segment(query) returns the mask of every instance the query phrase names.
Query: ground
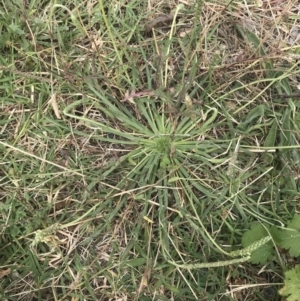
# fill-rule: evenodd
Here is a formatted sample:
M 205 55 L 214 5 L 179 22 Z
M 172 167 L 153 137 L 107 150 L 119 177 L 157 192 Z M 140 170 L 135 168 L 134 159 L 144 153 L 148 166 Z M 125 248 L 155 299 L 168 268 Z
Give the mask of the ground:
M 300 46 L 299 1 L 275 1 L 117 0 L 5 1 L 1 2 L 0 81 L 0 210 L 1 218 L 0 293 L 2 300 L 210 300 L 283 300 L 278 291 L 283 285 L 285 271 L 293 268 L 300 258 L 279 240 L 283 229 L 299 213 L 299 135 L 300 119 L 299 64 Z M 256 253 L 239 251 L 265 237 L 271 238 Z M 239 259 L 232 257 L 234 249 Z

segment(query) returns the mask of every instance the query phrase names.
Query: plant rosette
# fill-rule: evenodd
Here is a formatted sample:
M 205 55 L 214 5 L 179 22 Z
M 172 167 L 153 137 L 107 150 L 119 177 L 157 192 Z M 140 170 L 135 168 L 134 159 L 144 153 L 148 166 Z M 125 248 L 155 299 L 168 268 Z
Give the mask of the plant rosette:
M 87 126 L 97 130 L 101 134 L 95 134 L 93 138 L 105 143 L 111 143 L 118 151 L 118 159 L 103 165 L 102 170 L 102 178 L 98 181 L 104 181 L 113 188 L 109 197 L 122 191 L 124 197 L 118 204 L 122 206 L 129 194 L 135 198 L 146 202 L 150 201 L 159 205 L 159 219 L 166 221 L 166 208 L 171 207 L 180 211 L 190 212 L 188 203 L 198 204 L 201 209 L 200 199 L 204 197 L 208 199 L 213 198 L 213 192 L 211 188 L 211 176 L 207 180 L 207 175 L 211 173 L 215 163 L 222 163 L 227 158 L 220 158 L 224 152 L 224 146 L 214 140 L 211 136 L 211 132 L 218 115 L 218 109 L 211 107 L 205 107 L 191 113 L 183 103 L 178 113 L 167 113 L 167 103 L 162 100 L 158 101 L 154 98 L 137 99 L 135 102 L 131 101 L 125 104 L 112 98 L 108 98 L 94 88 L 90 87 L 95 97 L 89 97 L 84 101 L 78 101 L 71 104 L 64 109 L 64 115 L 79 120 Z M 82 105 L 86 110 L 82 116 L 75 115 L 74 110 Z M 96 116 L 88 113 L 97 111 L 97 120 L 89 116 Z

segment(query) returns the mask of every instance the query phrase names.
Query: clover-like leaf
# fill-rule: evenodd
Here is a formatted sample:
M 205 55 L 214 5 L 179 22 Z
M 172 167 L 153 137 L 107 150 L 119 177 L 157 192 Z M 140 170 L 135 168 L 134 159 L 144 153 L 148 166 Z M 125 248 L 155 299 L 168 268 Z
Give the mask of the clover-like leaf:
M 300 256 L 300 215 L 295 215 L 293 219 L 289 222 L 288 221 L 288 226 L 287 228 L 280 231 L 280 243 L 279 243 L 282 248 L 289 250 L 290 255 L 293 256 Z
M 289 271 L 285 272 L 285 277 L 284 286 L 283 288 L 279 290 L 280 295 L 287 297 L 286 301 L 299 301 L 300 291 L 300 265 L 297 265 L 296 267 Z

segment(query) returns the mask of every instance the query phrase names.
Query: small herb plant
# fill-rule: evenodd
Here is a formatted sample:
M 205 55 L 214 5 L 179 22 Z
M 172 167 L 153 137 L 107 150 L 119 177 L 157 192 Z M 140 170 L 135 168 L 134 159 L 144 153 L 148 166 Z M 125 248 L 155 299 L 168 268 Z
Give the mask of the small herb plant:
M 286 228 L 279 228 L 275 226 L 272 226 L 260 224 L 253 224 L 250 230 L 249 230 L 243 235 L 242 242 L 243 247 L 247 247 L 249 245 L 267 235 L 271 235 L 272 240 L 262 246 L 251 254 L 250 261 L 254 264 L 265 264 L 269 260 L 273 258 L 276 254 L 276 250 L 274 249 L 274 245 L 289 251 L 290 256 L 295 257 L 300 256 L 300 215 L 295 215 L 292 220 L 288 222 Z
M 116 145 L 118 151 L 117 158 L 106 162 L 102 167 L 102 177 L 96 181 L 104 181 L 112 187 L 111 193 L 107 197 L 118 199 L 118 208 L 122 207 L 130 197 L 146 205 L 145 212 L 147 212 L 147 204 L 155 204 L 159 211 L 159 220 L 165 226 L 159 228 L 161 237 L 169 219 L 186 217 L 190 223 L 194 223 L 190 217 L 198 212 L 196 207 L 201 208 L 200 196 L 209 198 L 213 196 L 210 190 L 211 185 L 206 178 L 206 174 L 213 174 L 212 170 L 215 163 L 221 163 L 227 159 L 219 158 L 224 150 L 225 144 L 221 141 L 217 141 L 209 133 L 215 126 L 220 112 L 213 106 L 189 107 L 186 100 L 178 107 L 174 108 L 175 104 L 162 95 L 140 98 L 123 103 L 108 96 L 91 85 L 90 88 L 95 98 L 88 97 L 83 101 L 78 101 L 71 104 L 64 109 L 64 115 L 82 122 L 87 126 L 93 128 L 97 134 L 92 137 L 104 144 Z M 84 105 L 85 111 L 83 116 L 74 113 L 77 107 Z M 98 111 L 97 119 L 88 109 L 92 107 Z M 172 212 L 171 216 L 166 212 Z M 168 248 L 167 242 L 164 248 Z
M 278 248 L 286 249 L 291 257 L 300 257 L 300 215 L 296 214 L 287 224 L 287 228 L 277 228 L 279 227 L 260 224 L 253 224 L 250 230 L 249 230 L 243 235 L 242 242 L 242 246 L 246 248 L 249 245 L 267 235 L 271 236 L 271 240 L 262 245 L 251 253 L 249 260 L 251 263 L 264 265 L 268 261 L 273 259 L 276 255 L 279 256 Z M 287 297 L 287 301 L 295 301 L 299 299 L 300 293 L 299 285 L 300 281 L 300 265 L 296 265 L 294 268 L 285 272 L 285 276 L 284 287 L 278 292 L 283 296 Z M 283 267 L 284 266 L 280 257 L 278 262 L 281 262 Z
M 281 295 L 287 298 L 286 300 L 289 301 L 295 301 L 299 300 L 300 293 L 300 289 L 299 285 L 300 281 L 300 265 L 298 265 L 292 269 L 286 272 L 285 273 L 285 277 L 284 286 L 279 292 Z

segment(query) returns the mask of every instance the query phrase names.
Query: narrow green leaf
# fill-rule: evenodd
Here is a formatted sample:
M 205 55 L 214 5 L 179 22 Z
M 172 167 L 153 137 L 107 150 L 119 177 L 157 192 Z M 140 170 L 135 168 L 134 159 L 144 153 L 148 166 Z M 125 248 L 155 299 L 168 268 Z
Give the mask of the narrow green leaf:
M 282 130 L 280 133 L 280 141 L 279 145 L 282 146 L 288 146 L 292 144 L 291 122 L 291 113 L 290 109 L 286 109 L 283 116 L 282 121 L 282 127 L 281 125 Z
M 272 123 L 272 125 L 266 138 L 264 143 L 264 147 L 274 147 L 277 135 L 277 131 L 278 125 L 276 120 L 274 119 Z M 274 158 L 274 153 L 265 152 L 267 153 L 263 153 L 262 156 L 263 159 L 266 164 L 271 164 Z
M 177 181 L 181 179 L 177 176 L 175 177 L 173 177 L 168 179 L 168 183 L 172 183 Z
M 260 118 L 263 116 L 265 108 L 264 105 L 260 105 L 254 108 L 248 113 L 246 119 L 245 117 L 245 121 L 240 125 L 245 126 L 253 122 L 255 119 Z
M 261 40 L 253 33 L 250 31 L 236 24 L 235 25 L 235 26 L 244 39 L 246 41 L 251 45 L 257 50 L 258 50 L 260 55 L 265 55 L 265 53 L 263 49 Z
M 145 264 L 146 264 L 146 259 L 144 258 L 134 258 L 136 259 L 129 260 L 125 263 L 128 263 L 126 264 L 132 267 L 136 267 L 141 266 Z
M 272 125 L 266 138 L 264 143 L 264 147 L 273 147 L 275 144 L 275 142 L 277 134 L 277 129 L 278 127 L 277 122 L 274 118 Z

